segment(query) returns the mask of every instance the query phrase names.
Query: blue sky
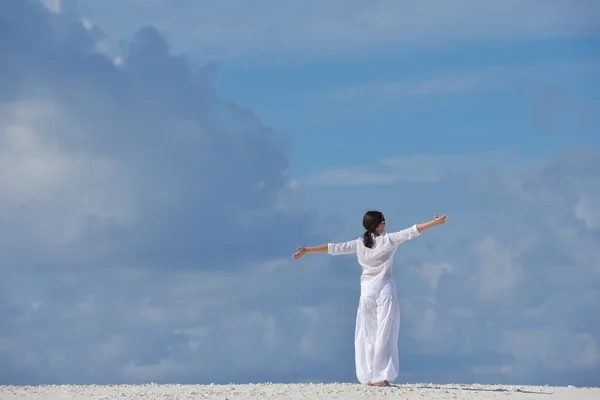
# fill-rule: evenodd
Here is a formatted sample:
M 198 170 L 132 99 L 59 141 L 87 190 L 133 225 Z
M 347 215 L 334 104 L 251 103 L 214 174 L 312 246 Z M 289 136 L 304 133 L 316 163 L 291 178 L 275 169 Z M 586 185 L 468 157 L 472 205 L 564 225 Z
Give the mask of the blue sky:
M 600 55 L 600 7 L 593 1 L 505 1 L 483 6 L 473 0 L 446 2 L 373 1 L 284 2 L 107 0 L 100 3 L 79 0 L 11 1 L 0 2 L 0 86 L 0 222 L 0 257 L 3 279 L 0 283 L 0 384 L 181 382 L 185 383 L 355 381 L 352 347 L 360 270 L 352 257 L 313 256 L 297 262 L 290 259 L 295 247 L 358 237 L 362 232 L 360 221 L 365 209 L 382 209 L 391 229 L 401 229 L 444 212 L 450 222 L 401 246 L 394 269 L 402 305 L 400 381 L 600 385 L 600 214 L 593 205 L 600 203 Z

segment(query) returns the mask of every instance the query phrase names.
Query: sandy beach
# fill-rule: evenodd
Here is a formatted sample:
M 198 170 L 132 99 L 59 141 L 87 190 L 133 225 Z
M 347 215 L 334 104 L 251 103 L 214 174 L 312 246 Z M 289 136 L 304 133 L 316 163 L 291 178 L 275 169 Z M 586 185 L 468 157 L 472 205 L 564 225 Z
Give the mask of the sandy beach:
M 600 400 L 600 388 L 557 387 L 547 386 L 469 385 L 401 384 L 386 388 L 367 387 L 359 384 L 267 384 L 197 385 L 170 385 L 156 384 L 134 385 L 80 385 L 16 386 L 0 386 L 0 400 L 27 399 L 43 399 L 48 400 L 71 399 L 101 399 L 106 400 L 117 399 L 121 400 L 136 399 L 156 400 L 163 399 L 175 400 L 184 399 L 238 400 L 261 399 L 314 399 L 318 400 L 333 399 L 401 399 L 405 400 L 446 399 L 503 399 L 520 400 L 524 399 L 565 400 Z

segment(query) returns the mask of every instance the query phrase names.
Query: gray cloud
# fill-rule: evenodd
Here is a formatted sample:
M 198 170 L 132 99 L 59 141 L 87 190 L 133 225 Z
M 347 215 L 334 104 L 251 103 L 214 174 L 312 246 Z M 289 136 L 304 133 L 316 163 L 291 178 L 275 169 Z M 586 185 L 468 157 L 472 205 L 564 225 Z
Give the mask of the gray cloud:
M 58 218 L 46 234 L 80 247 L 109 240 L 120 244 L 111 250 L 121 260 L 123 251 L 137 258 L 147 257 L 147 262 L 194 267 L 198 255 L 208 264 L 225 262 L 241 255 L 244 259 L 282 253 L 266 241 L 249 239 L 268 235 L 274 222 L 296 227 L 295 235 L 302 230 L 302 222 L 297 215 L 272 209 L 290 180 L 283 138 L 263 124 L 250 110 L 220 99 L 211 88 L 206 68 L 195 74 L 182 56 L 171 56 L 165 39 L 153 28 L 142 28 L 127 47 L 123 67 L 116 67 L 104 55 L 91 54 L 92 40 L 85 27 L 58 14 L 51 14 L 19 2 L 5 2 L 3 6 L 18 18 L 8 20 L 3 49 L 14 65 L 3 73 L 4 82 L 12 82 L 15 100 L 2 103 L 5 128 L 2 161 L 13 168 L 4 170 L 3 182 L 11 193 L 4 200 L 14 206 L 30 201 L 27 214 L 44 213 L 43 218 Z M 281 244 L 293 245 L 286 229 L 277 236 Z M 49 216 L 47 212 L 64 206 L 66 214 Z M 228 251 L 233 242 L 237 251 Z
M 324 283 L 313 282 L 311 277 L 322 264 L 297 272 L 286 263 L 298 243 L 319 239 L 306 230 L 313 220 L 295 206 L 296 189 L 288 171 L 286 138 L 269 128 L 251 110 L 218 96 L 210 84 L 217 66 L 210 64 L 196 71 L 184 56 L 172 55 L 165 37 L 152 27 L 143 28 L 124 46 L 118 62 L 98 50 L 97 41 L 105 38 L 102 33 L 68 14 L 52 13 L 33 1 L 12 0 L 0 3 L 0 47 L 4 61 L 0 65 L 0 84 L 4 89 L 0 99 L 0 220 L 2 224 L 0 255 L 3 283 L 0 311 L 3 321 L 0 337 L 0 383 L 67 383 L 167 381 L 217 382 L 301 378 L 306 371 L 316 371 L 325 361 L 315 356 L 315 346 L 330 324 L 321 320 L 331 309 L 305 296 L 309 286 L 321 297 L 330 297 Z

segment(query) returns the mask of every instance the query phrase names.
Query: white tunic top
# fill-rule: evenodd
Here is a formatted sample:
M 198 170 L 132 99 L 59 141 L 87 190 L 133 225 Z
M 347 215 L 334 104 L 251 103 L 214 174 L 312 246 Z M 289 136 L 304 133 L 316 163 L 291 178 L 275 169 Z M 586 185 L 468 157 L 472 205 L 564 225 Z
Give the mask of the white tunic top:
M 378 236 L 374 237 L 374 244 L 372 248 L 369 248 L 364 245 L 362 236 L 361 238 L 339 243 L 328 243 L 328 254 L 333 255 L 337 255 L 356 254 L 359 262 L 362 268 L 361 281 L 361 294 L 365 295 L 370 293 L 379 291 L 388 283 L 393 283 L 392 268 L 393 258 L 399 244 L 420 235 L 415 224 L 409 228 L 400 231 L 389 233 L 384 233 Z

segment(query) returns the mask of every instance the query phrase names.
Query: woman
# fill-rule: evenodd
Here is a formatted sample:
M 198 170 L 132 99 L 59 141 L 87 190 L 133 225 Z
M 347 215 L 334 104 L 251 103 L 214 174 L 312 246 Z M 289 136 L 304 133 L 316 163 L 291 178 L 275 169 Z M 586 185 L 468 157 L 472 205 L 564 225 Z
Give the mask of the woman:
M 398 245 L 419 235 L 431 227 L 446 223 L 447 216 L 439 217 L 435 215 L 434 219 L 428 222 L 413 225 L 409 228 L 389 234 L 385 232 L 385 217 L 380 211 L 367 211 L 363 218 L 364 234 L 361 238 L 339 243 L 330 243 L 312 247 L 298 247 L 293 259 L 301 259 L 305 254 L 324 253 L 336 255 L 356 254 L 362 269 L 361 280 L 361 291 L 357 313 L 355 336 L 355 354 L 356 372 L 359 382 L 366 383 L 370 386 L 387 386 L 397 378 L 399 365 L 398 354 L 398 342 L 400 315 L 395 282 L 392 275 L 393 258 Z

